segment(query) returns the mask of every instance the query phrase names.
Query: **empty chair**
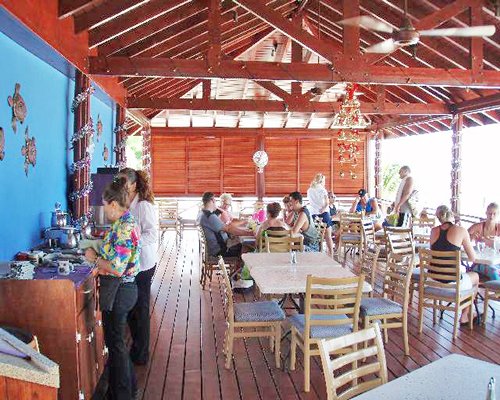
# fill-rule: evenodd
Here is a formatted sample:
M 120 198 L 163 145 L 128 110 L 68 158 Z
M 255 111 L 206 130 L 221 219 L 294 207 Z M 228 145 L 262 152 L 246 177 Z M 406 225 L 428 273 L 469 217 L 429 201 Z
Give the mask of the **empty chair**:
M 388 339 L 387 329 L 402 327 L 405 355 L 409 355 L 408 330 L 408 313 L 409 291 L 414 262 L 412 257 L 397 260 L 389 253 L 384 279 L 384 285 L 383 298 L 363 298 L 361 301 L 360 312 L 360 316 L 363 320 L 364 326 L 366 328 L 376 321 L 380 321 L 380 327 L 384 329 L 386 343 Z
M 181 235 L 181 220 L 178 213 L 178 200 L 157 200 L 159 216 L 159 227 L 162 237 L 166 230 L 170 228 L 174 229 L 177 235 Z
M 358 325 L 359 309 L 362 291 L 364 276 L 334 279 L 314 277 L 308 274 L 306 287 L 305 306 L 305 313 L 292 315 L 288 319 L 291 325 L 291 350 L 290 369 L 294 371 L 296 360 L 296 347 L 298 346 L 302 349 L 304 356 L 304 390 L 309 393 L 310 387 L 310 360 L 312 356 L 319 355 L 318 343 L 320 339 L 339 337 L 357 330 Z
M 256 337 L 270 337 L 272 348 L 274 350 L 276 367 L 280 367 L 281 322 L 285 319 L 285 315 L 283 311 L 275 301 L 267 301 L 236 303 L 233 300 L 233 295 L 228 273 L 223 260 L 221 256 L 219 259 L 219 267 L 222 272 L 223 278 L 223 285 L 227 310 L 226 318 L 227 328 L 225 333 L 224 344 L 223 348 L 226 356 L 225 367 L 230 368 L 233 352 L 233 343 L 235 338 Z
M 387 368 L 383 344 L 378 323 L 366 329 L 346 335 L 340 338 L 326 339 L 319 340 L 319 347 L 326 386 L 328 400 L 347 400 L 383 384 L 387 383 L 388 379 Z M 344 353 L 344 355 L 333 358 L 330 357 L 339 353 Z
M 372 286 L 372 291 L 369 293 L 369 297 L 373 297 L 376 287 L 376 282 L 377 272 L 379 272 L 379 265 L 378 261 L 381 250 L 381 246 L 373 244 L 366 247 L 362 257 L 361 264 L 361 272 L 366 276 L 368 283 Z
M 461 289 L 461 255 L 460 251 L 437 251 L 422 249 L 420 251 L 420 269 L 421 267 L 419 290 L 419 332 L 421 333 L 423 329 L 423 314 L 425 306 L 433 309 L 433 324 L 436 324 L 436 310 L 447 311 L 452 311 L 454 315 L 453 339 L 457 337 L 458 328 L 459 312 L 470 306 L 469 326 L 472 331 L 473 325 L 472 305 L 475 297 L 475 288 Z
M 381 260 L 386 258 L 386 249 L 384 244 L 378 235 L 375 234 L 374 222 L 370 219 L 363 219 L 361 222 L 362 234 L 363 238 L 363 252 L 367 251 L 367 247 L 371 246 L 380 245 L 380 251 L 378 256 Z
M 324 252 L 326 248 L 326 244 L 325 244 L 327 228 L 328 228 L 327 224 L 324 222 L 320 216 L 316 216 L 314 219 L 314 223 L 318 236 L 318 240 L 319 244 L 320 252 Z
M 265 245 L 264 246 L 267 252 L 279 252 L 300 251 L 304 251 L 303 236 L 299 235 L 300 236 L 287 236 L 281 237 L 265 236 L 264 241 Z
M 356 249 L 359 254 L 361 254 L 363 249 L 363 241 L 361 223 L 362 220 L 360 214 L 340 214 L 339 240 L 338 253 L 340 259 L 343 255 L 344 261 L 348 251 Z
M 482 284 L 485 290 L 484 301 L 484 311 L 482 323 L 486 324 L 487 319 L 488 307 L 490 300 L 500 300 L 500 280 L 492 280 Z

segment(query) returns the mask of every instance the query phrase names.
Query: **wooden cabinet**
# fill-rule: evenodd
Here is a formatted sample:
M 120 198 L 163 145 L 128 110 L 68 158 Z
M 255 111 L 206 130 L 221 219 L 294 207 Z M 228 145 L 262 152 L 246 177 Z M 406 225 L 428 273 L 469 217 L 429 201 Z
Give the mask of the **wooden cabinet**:
M 76 287 L 73 281 L 64 279 L 44 280 L 0 280 L 0 324 L 26 329 L 38 337 L 41 353 L 58 364 L 60 368 L 61 386 L 59 392 L 59 400 L 86 400 L 91 399 L 93 391 L 102 372 L 106 353 L 103 337 L 102 320 L 95 306 L 94 278 L 89 275 Z

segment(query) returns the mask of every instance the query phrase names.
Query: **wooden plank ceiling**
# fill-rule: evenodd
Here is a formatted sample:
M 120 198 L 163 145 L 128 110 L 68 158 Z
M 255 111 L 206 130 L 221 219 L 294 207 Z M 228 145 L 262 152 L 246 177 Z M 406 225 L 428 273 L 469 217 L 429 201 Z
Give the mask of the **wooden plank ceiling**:
M 345 92 L 346 82 L 360 82 L 359 95 L 363 112 L 370 115 L 372 127 L 400 136 L 448 130 L 453 112 L 466 112 L 464 124 L 469 127 L 500 122 L 500 37 L 499 0 L 408 0 L 408 17 L 417 29 L 465 27 L 471 25 L 496 25 L 494 36 L 473 39 L 458 37 L 422 37 L 414 55 L 411 48 L 405 47 L 386 55 L 362 53 L 364 48 L 389 38 L 389 34 L 352 27 L 343 28 L 338 21 L 350 16 L 367 15 L 383 20 L 394 28 L 400 28 L 404 17 L 404 0 L 199 0 L 59 0 L 60 18 L 73 18 L 76 33 L 88 31 L 89 48 L 97 50 L 97 56 L 89 59 L 90 74 L 117 75 L 128 92 L 128 108 L 141 110 L 152 126 L 171 127 L 289 128 L 329 128 Z

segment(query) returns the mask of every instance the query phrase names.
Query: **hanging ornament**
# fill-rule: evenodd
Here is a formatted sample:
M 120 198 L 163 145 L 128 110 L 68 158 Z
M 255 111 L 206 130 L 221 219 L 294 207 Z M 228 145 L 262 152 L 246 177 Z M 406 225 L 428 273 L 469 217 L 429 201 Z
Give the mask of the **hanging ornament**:
M 15 85 L 15 91 L 13 96 L 8 96 L 8 103 L 12 110 L 12 127 L 15 133 L 17 133 L 17 121 L 19 121 L 22 125 L 27 115 L 27 108 L 23 98 L 20 93 L 21 84 L 17 83 Z
M 4 133 L 3 128 L 0 127 L 0 161 L 4 159 L 5 153 L 5 137 Z
M 75 96 L 72 103 L 71 110 L 74 114 L 75 111 L 81 103 L 87 99 L 94 91 L 94 87 L 90 86 L 87 89 Z
M 28 176 L 28 170 L 30 163 L 34 167 L 36 163 L 36 142 L 34 137 L 29 138 L 29 130 L 26 126 L 25 135 L 25 144 L 21 150 L 22 155 L 25 157 L 24 168 L 26 176 Z
M 346 90 L 346 94 L 340 109 L 338 113 L 334 117 L 330 129 L 354 129 L 358 128 L 363 129 L 370 125 L 371 121 L 368 117 L 361 114 L 360 103 L 356 96 L 357 84 L 348 84 Z
M 108 161 L 109 157 L 109 150 L 105 143 L 104 146 L 104 148 L 102 153 L 103 159 L 105 162 Z
M 103 124 L 100 118 L 100 117 L 99 113 L 98 116 L 96 126 L 97 138 L 96 138 L 98 143 L 100 138 L 102 136 L 103 130 Z
M 255 152 L 253 156 L 253 160 L 258 169 L 258 173 L 263 173 L 264 169 L 264 168 L 268 163 L 268 157 L 267 153 L 263 150 L 260 150 Z

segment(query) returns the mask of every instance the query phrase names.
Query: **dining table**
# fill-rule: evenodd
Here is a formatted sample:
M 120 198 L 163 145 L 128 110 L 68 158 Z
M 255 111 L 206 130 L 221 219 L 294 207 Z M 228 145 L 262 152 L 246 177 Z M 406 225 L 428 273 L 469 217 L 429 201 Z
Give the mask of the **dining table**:
M 306 291 L 307 276 L 312 275 L 317 277 L 334 278 L 343 278 L 354 277 L 355 274 L 324 253 L 318 252 L 297 252 L 296 257 L 297 263 L 293 264 L 289 253 L 265 252 L 259 253 L 246 253 L 242 255 L 242 258 L 256 284 L 263 295 L 283 295 L 283 305 L 284 300 L 294 294 L 299 294 L 302 298 Z M 365 294 L 372 292 L 372 288 L 369 283 L 364 282 L 362 291 Z M 299 311 L 303 311 L 303 305 L 295 305 Z
M 497 383 L 496 385 L 499 390 L 500 374 L 500 365 L 457 354 L 451 354 L 378 387 L 353 398 L 357 400 L 448 400 L 467 400 L 476 399 L 480 400 L 487 399 L 488 385 L 490 378 L 494 377 Z

